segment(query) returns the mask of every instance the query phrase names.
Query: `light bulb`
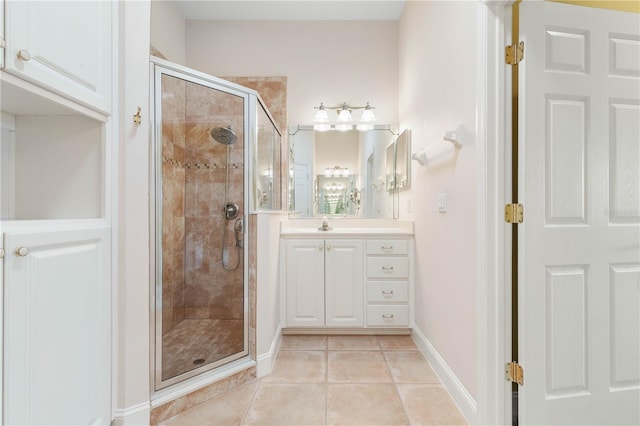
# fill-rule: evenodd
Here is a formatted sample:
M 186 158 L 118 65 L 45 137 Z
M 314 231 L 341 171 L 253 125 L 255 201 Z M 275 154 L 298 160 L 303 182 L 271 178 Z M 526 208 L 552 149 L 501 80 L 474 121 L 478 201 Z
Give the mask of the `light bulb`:
M 340 123 L 335 125 L 335 130 L 340 131 L 348 131 L 353 129 L 353 125 L 349 123 Z

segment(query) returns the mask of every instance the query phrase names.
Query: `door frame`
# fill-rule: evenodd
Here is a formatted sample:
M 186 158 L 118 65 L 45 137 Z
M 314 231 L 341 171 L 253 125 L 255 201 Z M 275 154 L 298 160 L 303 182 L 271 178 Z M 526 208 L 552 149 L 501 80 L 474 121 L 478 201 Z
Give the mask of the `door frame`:
M 515 0 L 484 0 L 478 8 L 477 16 L 476 61 L 477 66 L 476 81 L 476 132 L 477 136 L 476 157 L 476 262 L 477 356 L 476 424 L 511 424 L 511 383 L 504 380 L 504 365 L 510 357 L 511 339 L 510 281 L 511 271 L 511 229 L 503 222 L 503 208 L 511 188 L 511 182 L 506 180 L 510 173 L 511 148 L 506 136 L 510 134 L 510 106 L 511 100 L 510 71 L 504 63 L 504 48 L 510 38 L 511 18 L 511 7 Z

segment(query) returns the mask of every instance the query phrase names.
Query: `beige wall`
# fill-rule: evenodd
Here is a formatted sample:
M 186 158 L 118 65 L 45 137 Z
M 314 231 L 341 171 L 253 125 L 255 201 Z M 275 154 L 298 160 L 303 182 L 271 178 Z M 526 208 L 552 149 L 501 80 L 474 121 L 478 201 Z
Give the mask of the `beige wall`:
M 328 106 L 336 106 L 344 102 L 360 106 L 369 101 L 374 108 L 380 122 L 396 124 L 398 120 L 397 97 L 398 90 L 397 21 L 350 22 L 316 21 L 199 21 L 191 20 L 187 22 L 186 39 L 186 61 L 188 66 L 215 76 L 286 76 L 288 80 L 288 125 L 311 124 L 314 113 L 313 107 L 323 102 Z
M 400 66 L 399 109 L 401 129 L 410 128 L 412 132 L 412 153 L 441 140 L 442 134 L 462 124 L 467 130 L 465 144 L 456 157 L 452 155 L 436 164 L 422 167 L 412 160 L 411 191 L 401 191 L 400 219 L 415 220 L 416 261 L 415 312 L 416 324 L 472 396 L 476 394 L 476 372 L 475 215 L 475 150 L 474 143 L 476 123 L 475 99 L 476 93 L 475 47 L 477 2 L 433 2 L 407 1 L 401 18 L 399 36 L 399 60 Z M 437 198 L 439 193 L 447 193 L 448 209 L 447 213 L 438 213 Z
M 442 133 L 463 124 L 467 130 L 465 145 L 457 156 L 439 162 L 437 166 L 420 167 L 412 161 L 411 190 L 401 192 L 400 219 L 415 220 L 416 240 L 416 324 L 470 394 L 476 398 L 475 191 L 475 164 L 476 92 L 475 81 L 476 11 L 480 5 L 475 2 L 436 2 L 408 1 L 400 22 L 305 22 L 187 21 L 185 65 L 216 76 L 286 76 L 288 80 L 288 125 L 311 124 L 313 109 L 321 101 L 329 104 L 371 102 L 381 123 L 398 123 L 412 130 L 412 153 L 440 140 Z M 438 213 L 436 205 L 438 192 L 448 195 L 448 213 Z M 263 353 L 273 333 L 268 333 L 261 345 Z
M 185 65 L 185 43 L 186 31 L 185 20 L 177 9 L 173 1 L 163 0 L 151 0 L 151 45 L 161 53 L 167 59 L 178 64 Z

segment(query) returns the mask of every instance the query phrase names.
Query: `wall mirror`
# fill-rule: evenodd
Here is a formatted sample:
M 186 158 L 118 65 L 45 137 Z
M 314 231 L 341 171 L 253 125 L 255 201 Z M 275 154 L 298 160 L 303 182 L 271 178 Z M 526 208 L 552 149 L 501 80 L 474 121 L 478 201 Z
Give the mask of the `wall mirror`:
M 397 129 L 389 125 L 375 126 L 373 130 L 363 131 L 352 130 L 343 132 L 334 130 L 324 132 L 314 131 L 312 126 L 297 125 L 289 128 L 289 142 L 292 151 L 293 193 L 293 209 L 296 217 L 319 217 L 398 218 L 398 195 L 396 190 L 387 191 L 388 168 L 391 164 L 391 174 L 395 176 L 395 141 L 398 134 Z

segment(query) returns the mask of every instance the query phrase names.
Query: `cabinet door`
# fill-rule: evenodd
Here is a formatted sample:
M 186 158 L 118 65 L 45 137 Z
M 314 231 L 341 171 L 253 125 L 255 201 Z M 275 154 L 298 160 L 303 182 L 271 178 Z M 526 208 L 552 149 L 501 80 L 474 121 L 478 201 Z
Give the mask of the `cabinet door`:
M 286 306 L 287 326 L 291 327 L 310 326 L 324 326 L 324 240 L 288 240 L 286 256 Z
M 363 240 L 326 240 L 325 269 L 326 317 L 326 326 L 341 327 L 363 327 L 364 298 L 363 293 L 364 285 L 363 262 Z
M 109 113 L 111 108 L 112 28 L 112 9 L 114 2 L 108 1 L 6 1 L 5 5 L 6 57 L 5 69 L 13 74 L 105 113 Z
M 5 301 L 4 392 L 5 424 L 109 424 L 111 419 L 110 401 L 111 363 L 110 324 L 110 234 L 107 228 L 34 233 L 5 233 L 4 294 Z
M 0 68 L 4 68 L 4 60 L 5 48 L 4 50 L 5 43 L 4 20 L 4 10 L 5 6 L 4 4 L 4 0 L 0 0 Z

